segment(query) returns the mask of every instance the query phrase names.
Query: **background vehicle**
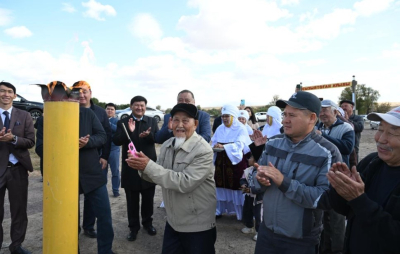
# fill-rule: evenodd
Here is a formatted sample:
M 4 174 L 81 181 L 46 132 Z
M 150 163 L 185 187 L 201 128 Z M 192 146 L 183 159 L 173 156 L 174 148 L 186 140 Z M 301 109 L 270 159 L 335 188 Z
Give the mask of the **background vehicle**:
M 380 125 L 380 121 L 370 121 L 370 125 L 371 129 L 378 129 L 379 123 Z
M 255 113 L 256 120 L 259 121 L 266 121 L 267 112 L 259 112 Z
M 147 106 L 146 109 L 145 115 L 156 119 L 157 123 L 162 120 L 164 119 L 164 113 L 161 111 Z M 129 116 L 131 113 L 132 112 L 130 108 L 128 106 L 128 108 L 121 110 L 116 110 L 116 114 L 118 119 L 123 119 Z
M 35 120 L 43 114 L 44 103 L 38 102 L 29 101 L 23 97 L 17 94 L 17 96 L 13 101 L 13 107 L 23 110 L 28 111 L 31 115 L 31 117 Z

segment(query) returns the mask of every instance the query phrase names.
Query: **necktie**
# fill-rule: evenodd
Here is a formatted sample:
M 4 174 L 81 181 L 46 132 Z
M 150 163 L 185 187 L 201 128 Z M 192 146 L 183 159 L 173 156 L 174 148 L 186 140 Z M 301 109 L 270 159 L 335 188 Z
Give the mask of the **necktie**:
M 4 111 L 3 113 L 5 116 L 4 127 L 6 128 L 6 132 L 9 128 L 10 122 L 9 113 L 8 111 Z

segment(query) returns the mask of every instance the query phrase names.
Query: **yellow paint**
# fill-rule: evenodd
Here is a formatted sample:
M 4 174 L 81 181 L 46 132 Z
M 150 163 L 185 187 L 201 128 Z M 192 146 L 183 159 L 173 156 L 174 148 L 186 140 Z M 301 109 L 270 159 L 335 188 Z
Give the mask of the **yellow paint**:
M 43 204 L 43 254 L 67 254 L 78 253 L 78 231 L 79 165 L 79 102 L 55 101 L 44 102 L 44 147 L 44 155 Z

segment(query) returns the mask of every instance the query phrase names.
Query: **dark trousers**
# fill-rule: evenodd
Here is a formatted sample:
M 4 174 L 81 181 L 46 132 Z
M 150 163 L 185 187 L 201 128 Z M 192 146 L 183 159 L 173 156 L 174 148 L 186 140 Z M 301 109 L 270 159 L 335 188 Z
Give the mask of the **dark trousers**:
M 110 254 L 112 250 L 112 245 L 114 234 L 112 226 L 112 222 L 111 211 L 107 189 L 106 184 L 96 189 L 91 192 L 84 194 L 85 198 L 85 201 L 87 201 L 93 209 L 94 217 L 97 218 L 97 236 L 98 254 Z
M 255 198 L 248 195 L 245 195 L 245 202 L 244 200 L 242 219 L 243 222 L 247 228 L 251 228 L 254 226 L 254 222 L 253 217 L 255 220 L 255 228 L 256 232 L 258 232 L 261 221 L 261 204 L 254 205 L 254 200 Z
M 154 208 L 154 204 L 155 186 L 144 190 L 136 191 L 130 190 L 125 188 L 127 204 L 127 212 L 128 220 L 130 231 L 137 232 L 140 228 L 139 210 L 140 206 L 140 194 L 141 196 L 141 212 L 142 224 L 144 227 L 148 227 L 152 225 L 152 217 Z
M 318 246 L 305 241 L 302 239 L 297 239 L 291 238 L 276 234 L 266 227 L 264 222 L 262 222 L 259 229 L 255 250 L 254 254 L 266 254 L 264 253 L 273 254 L 314 254 L 318 253 Z
M 162 254 L 215 254 L 215 245 L 217 234 L 216 227 L 209 230 L 198 232 L 178 232 L 173 229 L 167 221 L 165 228 L 162 250 Z
M 25 238 L 28 220 L 27 215 L 27 207 L 28 185 L 28 173 L 26 169 L 19 165 L 7 168 L 3 176 L 0 177 L 0 247 L 3 242 L 3 229 L 2 224 L 4 217 L 4 200 L 6 188 L 8 191 L 8 196 L 10 205 L 11 221 L 11 239 L 12 243 L 10 244 L 9 248 L 11 252 L 21 245 Z
M 84 230 L 93 231 L 96 220 L 96 218 L 95 213 L 90 201 L 88 199 L 85 194 L 84 198 L 83 217 L 82 227 Z
M 324 211 L 323 220 L 324 229 L 322 233 L 320 250 L 322 254 L 343 253 L 344 246 L 345 228 L 345 216 L 339 214 L 332 210 L 328 211 Z

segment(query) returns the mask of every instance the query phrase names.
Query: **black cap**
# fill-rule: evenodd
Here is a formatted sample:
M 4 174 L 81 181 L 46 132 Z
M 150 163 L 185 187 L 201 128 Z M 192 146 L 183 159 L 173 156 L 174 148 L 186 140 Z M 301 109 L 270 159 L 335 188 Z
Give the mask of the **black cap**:
M 340 105 L 343 103 L 348 103 L 353 105 L 354 107 L 354 102 L 350 100 L 342 100 L 340 101 Z
M 198 118 L 198 110 L 196 106 L 192 104 L 180 103 L 176 105 L 175 105 L 171 111 L 170 113 L 172 118 L 173 117 L 175 113 L 180 112 L 184 112 L 188 114 L 191 117 L 197 120 Z
M 321 102 L 319 98 L 313 94 L 308 92 L 302 91 L 298 91 L 298 92 L 293 94 L 288 101 L 284 100 L 278 100 L 275 105 L 281 108 L 285 108 L 287 104 L 288 105 L 295 108 L 300 109 L 307 109 L 319 115 L 321 107 Z

